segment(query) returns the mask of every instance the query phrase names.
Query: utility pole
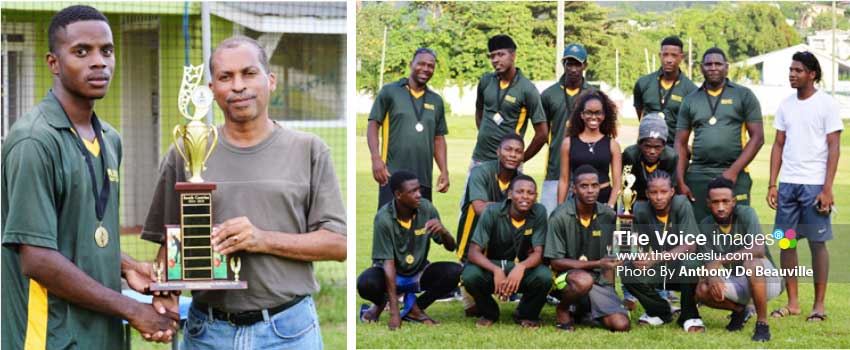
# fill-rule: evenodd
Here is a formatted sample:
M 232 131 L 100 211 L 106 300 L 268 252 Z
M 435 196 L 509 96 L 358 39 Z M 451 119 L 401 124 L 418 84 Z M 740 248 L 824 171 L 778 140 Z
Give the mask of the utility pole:
M 557 5 L 557 30 L 555 50 L 555 80 L 559 79 L 563 73 L 563 66 L 561 63 L 561 56 L 564 49 L 565 34 L 564 31 L 564 23 L 565 7 L 564 0 L 558 0 Z
M 387 26 L 384 27 L 383 38 L 382 51 L 380 68 L 379 77 L 379 83 L 376 91 L 380 91 L 383 85 L 383 79 L 385 62 L 385 58 L 387 39 Z

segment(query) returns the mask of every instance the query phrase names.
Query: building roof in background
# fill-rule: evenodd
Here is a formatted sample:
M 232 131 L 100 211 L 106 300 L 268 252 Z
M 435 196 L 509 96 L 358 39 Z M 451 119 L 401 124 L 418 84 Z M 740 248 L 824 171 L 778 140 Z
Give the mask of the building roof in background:
M 346 2 L 294 2 L 290 3 L 276 2 L 210 2 L 210 9 L 212 14 L 226 19 L 258 32 L 273 33 L 342 34 L 346 34 Z

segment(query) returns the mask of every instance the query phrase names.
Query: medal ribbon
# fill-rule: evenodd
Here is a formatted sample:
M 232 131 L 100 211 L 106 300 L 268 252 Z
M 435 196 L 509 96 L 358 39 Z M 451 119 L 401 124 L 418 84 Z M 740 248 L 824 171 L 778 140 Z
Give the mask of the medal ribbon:
M 422 118 L 424 113 L 424 109 L 425 101 L 427 93 L 427 88 L 423 87 L 424 91 L 422 98 L 421 108 L 417 109 L 417 106 L 413 95 L 413 91 L 410 87 L 408 82 L 407 84 L 409 93 L 410 100 L 414 110 L 416 119 L 417 119 L 417 123 L 421 124 Z
M 668 89 L 665 95 L 660 96 L 661 112 L 665 110 L 666 105 L 669 101 L 670 96 L 677 83 L 678 83 L 681 77 L 681 72 L 679 72 L 676 79 L 673 83 L 669 90 Z M 658 90 L 660 95 L 663 90 L 661 82 L 663 78 L 662 74 L 658 79 Z
M 504 95 L 501 95 L 500 79 L 497 74 L 496 78 L 497 82 L 496 86 L 497 90 L 497 100 L 496 111 L 498 114 L 501 110 L 502 103 L 508 94 L 508 93 L 518 80 L 520 72 L 517 67 L 515 75 L 508 87 L 505 90 Z
M 712 104 L 710 94 L 708 93 L 708 89 L 706 86 L 706 98 L 709 105 L 711 109 L 711 115 L 712 117 L 716 117 L 716 110 L 722 99 L 723 94 L 725 91 L 725 85 L 722 89 L 720 94 L 718 95 L 716 100 L 714 104 Z
M 107 147 L 103 141 L 102 134 L 102 128 L 98 118 L 93 113 L 92 120 L 92 125 L 95 136 L 101 147 L 100 153 L 101 163 L 104 171 L 103 176 L 103 184 L 100 193 L 97 192 L 96 177 L 91 153 L 87 150 L 82 141 L 82 137 L 71 122 L 71 128 L 77 136 L 75 140 L 78 147 L 85 158 L 91 182 L 92 189 L 95 199 L 96 216 L 99 223 L 102 221 L 105 214 L 106 206 L 109 200 L 110 187 L 110 183 L 107 172 L 106 155 L 106 151 Z

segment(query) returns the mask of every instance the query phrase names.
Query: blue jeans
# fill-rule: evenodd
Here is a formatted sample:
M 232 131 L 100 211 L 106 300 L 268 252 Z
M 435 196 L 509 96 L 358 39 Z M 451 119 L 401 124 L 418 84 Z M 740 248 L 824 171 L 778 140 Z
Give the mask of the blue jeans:
M 289 308 L 252 325 L 240 326 L 233 325 L 227 321 L 218 320 L 211 317 L 210 312 L 197 309 L 194 305 L 190 309 L 187 321 L 183 333 L 184 339 L 183 348 L 189 350 L 229 350 L 278 349 L 322 349 L 323 345 L 318 318 L 313 299 L 308 295 L 303 300 Z

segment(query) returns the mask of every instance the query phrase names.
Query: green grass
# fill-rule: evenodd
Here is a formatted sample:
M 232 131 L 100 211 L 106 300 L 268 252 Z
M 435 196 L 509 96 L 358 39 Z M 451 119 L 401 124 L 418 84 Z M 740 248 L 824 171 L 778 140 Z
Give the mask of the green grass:
M 730 333 L 725 330 L 727 312 L 703 307 L 700 312 L 708 328 L 705 334 L 686 334 L 676 325 L 667 325 L 657 328 L 635 327 L 627 334 L 613 334 L 604 330 L 580 326 L 576 332 L 568 335 L 556 332 L 554 328 L 554 306 L 544 306 L 542 317 L 546 325 L 540 330 L 526 330 L 512 324 L 509 317 L 517 304 L 501 304 L 501 322 L 489 330 L 474 327 L 475 319 L 463 317 L 462 306 L 459 302 L 434 303 L 428 310 L 429 315 L 443 323 L 434 327 L 404 323 L 400 330 L 390 333 L 386 327 L 387 313 L 383 314 L 378 324 L 357 324 L 356 339 L 358 348 L 633 348 L 748 348 L 758 345 L 749 341 L 755 321 L 750 321 L 743 332 Z M 847 227 L 850 221 L 850 177 L 845 176 L 850 169 L 850 139 L 845 132 L 842 138 L 842 157 L 834 191 L 840 212 L 833 220 L 836 239 L 829 243 L 830 251 L 831 278 L 826 301 L 829 320 L 820 324 L 804 322 L 805 315 L 781 319 L 770 319 L 773 340 L 765 346 L 772 348 L 850 348 L 850 302 L 850 280 L 847 276 L 850 255 L 846 248 L 850 238 Z M 458 207 L 476 134 L 472 116 L 450 116 L 448 120 L 448 158 L 451 186 L 448 194 L 435 193 L 434 201 L 446 227 L 453 232 L 457 230 Z M 357 259 L 356 266 L 358 274 L 369 266 L 372 242 L 372 221 L 377 207 L 377 186 L 372 178 L 370 160 L 365 137 L 366 115 L 357 117 L 356 140 Z M 775 212 L 767 207 L 765 199 L 768 177 L 770 148 L 774 138 L 772 120 L 765 120 L 766 142 L 750 167 L 754 180 L 752 205 L 758 213 L 763 224 L 772 224 Z M 622 120 L 619 141 L 622 148 L 635 143 L 637 120 Z M 546 150 L 524 165 L 524 171 L 538 180 L 543 178 Z M 802 312 L 806 315 L 811 309 L 813 290 L 811 283 L 801 282 L 799 290 Z M 434 244 L 429 257 L 431 261 L 454 261 L 454 255 Z M 802 244 L 798 251 L 801 264 L 811 266 L 807 244 Z M 788 297 L 784 293 L 767 305 L 769 310 L 783 306 Z M 631 314 L 632 324 L 636 325 L 637 317 L 644 312 L 640 308 Z M 771 253 L 777 260 L 780 253 L 776 250 Z M 357 298 L 358 305 L 367 301 Z M 529 140 L 533 132 L 529 131 L 526 136 Z
M 328 261 L 314 263 L 315 273 L 322 289 L 313 297 L 317 307 L 324 344 L 326 349 L 343 349 L 346 345 L 346 321 L 345 312 L 346 294 L 345 263 Z M 346 128 L 311 128 L 302 130 L 319 135 L 330 147 L 335 170 L 340 183 L 344 204 L 346 196 L 346 180 L 347 176 L 346 167 Z M 150 242 L 143 241 L 136 235 L 123 235 L 121 239 L 122 250 L 137 259 L 151 261 L 160 247 Z M 131 346 L 134 350 L 163 349 L 171 349 L 170 344 L 157 344 L 144 341 L 134 329 Z

